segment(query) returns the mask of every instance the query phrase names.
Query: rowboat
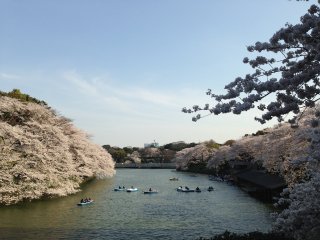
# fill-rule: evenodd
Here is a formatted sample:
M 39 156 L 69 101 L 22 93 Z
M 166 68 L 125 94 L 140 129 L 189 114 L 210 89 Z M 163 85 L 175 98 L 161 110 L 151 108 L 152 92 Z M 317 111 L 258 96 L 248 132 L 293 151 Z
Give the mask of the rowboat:
M 77 203 L 78 206 L 81 206 L 88 205 L 94 202 L 93 200 L 90 200 L 86 201 Z
M 177 191 L 180 192 L 195 192 L 195 190 L 194 189 L 182 188 L 181 187 L 177 188 Z
M 168 179 L 171 181 L 178 181 L 179 179 L 175 177 Z
M 159 192 L 156 190 L 148 191 L 150 190 L 142 192 L 145 194 L 154 194 Z
M 126 188 L 114 188 L 114 191 L 126 191 Z
M 134 192 L 138 191 L 138 188 L 129 188 L 125 191 L 130 192 Z

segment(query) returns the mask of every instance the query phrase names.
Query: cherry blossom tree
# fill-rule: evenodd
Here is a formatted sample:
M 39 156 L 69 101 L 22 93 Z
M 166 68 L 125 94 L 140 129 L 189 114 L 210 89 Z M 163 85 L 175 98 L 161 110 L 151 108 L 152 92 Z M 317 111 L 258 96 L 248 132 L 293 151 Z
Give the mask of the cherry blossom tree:
M 210 169 L 217 169 L 226 162 L 233 158 L 229 156 L 232 151 L 231 150 L 230 151 L 231 147 L 227 145 L 224 146 L 221 146 L 218 150 L 214 152 L 212 156 L 209 158 L 207 166 Z
M 203 117 L 199 112 L 204 111 L 209 115 L 214 114 L 231 113 L 238 114 L 256 108 L 262 111 L 261 116 L 254 119 L 263 124 L 276 117 L 280 123 L 289 114 L 294 116 L 288 121 L 294 126 L 301 126 L 295 130 L 283 125 L 259 140 L 261 144 L 261 152 L 256 152 L 257 148 L 250 144 L 241 144 L 242 140 L 249 143 L 251 139 L 242 139 L 237 146 L 242 146 L 253 155 L 255 159 L 261 159 L 265 167 L 271 171 L 278 171 L 285 176 L 289 187 L 280 202 L 287 202 L 286 208 L 276 216 L 275 230 L 281 231 L 297 239 L 319 239 L 320 233 L 319 221 L 320 207 L 319 173 L 320 147 L 319 111 L 315 111 L 313 116 L 302 119 L 307 110 L 314 108 L 319 99 L 320 87 L 319 75 L 320 71 L 320 0 L 317 4 L 311 6 L 306 14 L 300 18 L 300 23 L 294 25 L 288 24 L 277 32 L 266 42 L 257 42 L 252 46 L 247 47 L 248 51 L 254 53 L 252 60 L 246 57 L 242 61 L 253 68 L 253 72 L 243 77 L 239 77 L 225 86 L 226 94 L 218 95 L 208 88 L 207 95 L 214 99 L 213 105 L 206 104 L 202 107 L 195 105 L 191 108 L 182 108 L 183 113 L 198 113 L 192 120 L 196 121 Z M 210 158 L 208 166 L 214 166 L 221 161 L 221 157 L 216 158 Z M 234 152 L 236 156 L 239 151 L 233 143 L 229 150 Z M 226 157 L 231 155 L 226 153 L 219 154 L 214 155 Z
M 292 161 L 294 167 L 296 165 L 300 166 L 305 165 L 306 179 L 297 183 L 290 188 L 284 190 L 278 203 L 282 208 L 284 205 L 284 210 L 278 213 L 274 214 L 275 218 L 274 230 L 282 232 L 299 240 L 314 240 L 319 239 L 320 233 L 320 223 L 319 219 L 320 213 L 320 160 L 320 128 L 319 119 L 320 113 L 319 104 L 315 109 L 309 110 L 307 115 L 303 118 L 305 126 L 309 126 L 309 128 L 303 128 L 299 127 L 299 134 L 297 138 L 307 139 L 309 148 L 306 148 L 305 155 Z
M 40 105 L 36 103 L 23 101 L 3 96 L 0 96 L 0 204 L 13 204 L 25 200 L 37 199 L 43 197 L 48 197 L 63 196 L 80 191 L 80 184 L 89 179 L 110 177 L 115 174 L 113 159 L 110 154 L 101 147 L 91 142 L 86 133 L 76 128 L 69 119 L 58 115 L 51 109 L 45 105 Z
M 132 153 L 128 155 L 128 158 L 133 162 L 139 164 L 141 163 L 141 156 L 139 152 L 137 151 L 136 151 L 132 152 Z
M 245 136 L 237 140 L 230 146 L 224 146 L 219 148 L 210 158 L 208 162 L 208 168 L 217 168 L 226 162 L 234 160 L 241 161 L 249 159 L 252 163 L 263 166 L 268 172 L 279 174 L 284 177 L 288 185 L 292 186 L 302 180 L 307 178 L 311 171 L 319 171 L 318 163 L 320 146 L 318 146 L 319 136 L 315 133 L 320 133 L 319 127 L 311 127 L 311 124 L 316 121 L 314 117 L 320 106 L 316 107 L 305 112 L 303 116 L 299 116 L 300 120 L 300 124 L 299 128 L 293 128 L 287 123 L 282 123 L 272 128 L 264 129 L 264 134 L 256 136 L 252 135 Z
M 185 171 L 189 170 L 193 166 L 206 166 L 213 152 L 217 151 L 216 147 L 211 147 L 213 146 L 212 141 L 207 141 L 209 142 L 204 142 L 193 147 L 187 148 L 184 149 L 176 153 L 174 161 L 176 162 L 176 169 Z
M 306 239 L 315 240 L 320 236 L 320 226 L 319 222 L 320 206 L 319 202 L 320 196 L 319 186 L 320 180 L 320 118 L 320 105 L 317 104 L 314 108 L 309 109 L 297 116 L 300 118 L 298 128 L 293 128 L 287 123 L 283 123 L 269 129 L 264 130 L 265 134 L 257 136 L 247 136 L 240 139 L 235 142 L 230 146 L 223 146 L 213 153 L 208 162 L 208 167 L 217 169 L 226 162 L 235 159 L 241 160 L 240 155 L 245 152 L 250 154 L 253 158 L 253 161 L 260 162 L 264 168 L 270 172 L 277 173 L 284 177 L 288 185 L 288 189 L 285 189 L 277 205 L 281 207 L 279 213 L 274 214 L 275 218 L 274 230 L 279 231 L 298 240 Z
M 162 154 L 160 149 L 159 148 L 151 147 L 146 147 L 148 148 L 141 149 L 140 153 L 142 161 L 151 162 L 149 161 L 154 162 L 161 161 L 162 157 Z
M 320 174 L 317 173 L 308 181 L 303 182 L 298 184 L 290 191 L 284 191 L 282 194 L 283 197 L 280 199 L 278 204 L 287 206 L 289 206 L 279 213 L 274 214 L 275 220 L 273 227 L 274 230 L 278 232 L 283 232 L 286 236 L 290 236 L 296 239 L 301 240 L 315 240 L 319 239 L 320 233 Z
M 250 65 L 254 71 L 244 77 L 238 77 L 233 81 L 224 87 L 228 93 L 220 95 L 215 94 L 210 88 L 206 93 L 217 102 L 212 105 L 206 104 L 203 108 L 195 104 L 191 109 L 183 108 L 182 111 L 186 113 L 195 113 L 203 110 L 209 114 L 233 113 L 238 114 L 256 107 L 263 112 L 261 117 L 254 118 L 259 122 L 264 123 L 276 117 L 280 122 L 284 120 L 284 116 L 290 113 L 297 114 L 306 108 L 314 107 L 316 102 L 319 98 L 320 88 L 319 84 L 320 64 L 320 10 L 318 5 L 312 5 L 306 14 L 301 17 L 299 24 L 294 25 L 288 24 L 275 33 L 268 42 L 257 42 L 253 45 L 247 48 L 249 52 L 255 52 L 258 54 L 252 59 L 244 57 L 243 62 Z M 262 101 L 265 97 L 275 95 L 275 100 L 266 105 Z M 197 121 L 203 116 L 199 114 L 193 117 L 193 121 Z M 258 55 L 263 52 L 265 55 Z M 291 122 L 296 120 L 294 117 Z

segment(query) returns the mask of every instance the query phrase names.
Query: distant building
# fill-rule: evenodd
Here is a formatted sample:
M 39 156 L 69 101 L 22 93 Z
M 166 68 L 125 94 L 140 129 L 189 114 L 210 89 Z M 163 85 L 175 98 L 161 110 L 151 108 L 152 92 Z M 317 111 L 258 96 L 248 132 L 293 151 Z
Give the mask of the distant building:
M 155 142 L 155 139 L 153 143 L 146 143 L 144 144 L 144 148 L 159 148 L 159 143 Z

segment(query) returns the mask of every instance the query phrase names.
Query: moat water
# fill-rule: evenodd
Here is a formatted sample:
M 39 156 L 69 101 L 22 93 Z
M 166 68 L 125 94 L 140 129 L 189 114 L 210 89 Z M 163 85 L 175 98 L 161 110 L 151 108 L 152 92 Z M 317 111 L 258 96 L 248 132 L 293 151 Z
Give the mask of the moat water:
M 118 169 L 115 177 L 107 180 L 95 180 L 85 185 L 82 192 L 71 196 L 50 200 L 43 200 L 6 207 L 0 207 L 0 239 L 196 239 L 200 237 L 211 237 L 226 230 L 241 233 L 258 230 L 265 232 L 271 229 L 271 220 L 270 215 L 272 208 L 252 198 L 235 186 L 222 182 L 216 182 L 210 181 L 207 175 L 177 172 L 169 169 Z M 203 189 L 202 193 L 187 193 L 177 192 L 176 188 L 180 185 Z M 140 191 L 131 193 L 123 192 L 116 192 L 112 189 L 119 186 L 137 187 Z M 90 205 L 80 207 L 76 205 L 79 200 L 86 197 L 92 198 L 96 201 Z M 146 190 L 150 187 L 159 190 L 158 194 L 143 194 L 142 190 Z M 216 190 L 212 192 L 205 191 L 208 186 L 213 186 Z M 177 177 L 180 181 L 169 181 L 173 177 Z

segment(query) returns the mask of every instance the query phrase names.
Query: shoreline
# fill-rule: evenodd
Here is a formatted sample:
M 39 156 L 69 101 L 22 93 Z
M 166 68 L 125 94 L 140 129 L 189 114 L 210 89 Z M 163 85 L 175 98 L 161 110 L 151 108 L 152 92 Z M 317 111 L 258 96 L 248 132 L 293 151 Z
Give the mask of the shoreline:
M 139 163 L 141 164 L 131 163 L 127 164 L 121 163 L 116 163 L 115 165 L 115 169 L 124 168 L 132 168 L 149 169 L 176 169 L 176 167 L 175 163 Z

